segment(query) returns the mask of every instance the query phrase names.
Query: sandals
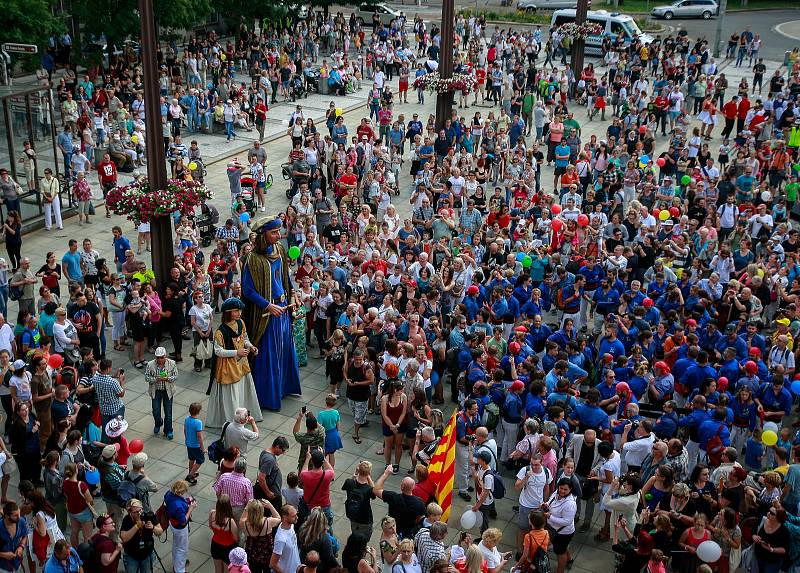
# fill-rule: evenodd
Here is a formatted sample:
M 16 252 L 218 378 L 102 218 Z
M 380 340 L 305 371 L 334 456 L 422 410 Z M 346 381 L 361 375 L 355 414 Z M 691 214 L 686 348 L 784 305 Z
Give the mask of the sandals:
M 353 440 L 356 444 L 360 444 L 362 443 L 362 439 L 358 436 L 351 436 Z

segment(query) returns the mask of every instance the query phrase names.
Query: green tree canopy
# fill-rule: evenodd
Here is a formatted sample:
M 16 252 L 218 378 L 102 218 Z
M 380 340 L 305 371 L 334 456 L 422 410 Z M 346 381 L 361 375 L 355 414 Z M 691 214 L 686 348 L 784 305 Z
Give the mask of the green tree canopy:
M 0 32 L 0 43 L 11 42 L 36 44 L 42 50 L 47 44 L 47 40 L 52 33 L 64 31 L 64 26 L 62 20 L 53 14 L 53 0 L 3 0 L 2 5 L 5 24 Z

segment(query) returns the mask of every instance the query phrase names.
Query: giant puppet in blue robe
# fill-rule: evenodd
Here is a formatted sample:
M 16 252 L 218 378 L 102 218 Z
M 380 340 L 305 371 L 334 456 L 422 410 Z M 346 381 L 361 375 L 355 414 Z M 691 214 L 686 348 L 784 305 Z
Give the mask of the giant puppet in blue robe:
M 289 275 L 289 260 L 285 249 L 280 242 L 281 220 L 276 218 L 257 225 L 253 228 L 257 235 L 253 251 L 244 257 L 241 264 L 242 299 L 245 303 L 244 319 L 250 340 L 259 350 L 252 368 L 257 395 L 261 408 L 277 411 L 281 409 L 281 401 L 284 396 L 301 393 L 298 364 L 294 342 L 290 304 L 291 298 L 291 285 Z

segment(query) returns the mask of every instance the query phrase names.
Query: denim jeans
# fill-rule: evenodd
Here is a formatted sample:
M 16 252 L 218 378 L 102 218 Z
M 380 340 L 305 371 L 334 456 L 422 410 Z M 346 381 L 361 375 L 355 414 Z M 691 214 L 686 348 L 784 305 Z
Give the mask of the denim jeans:
M 194 112 L 187 115 L 187 127 L 189 132 L 192 133 L 196 132 L 199 128 L 199 118 L 198 113 Z
M 230 141 L 231 137 L 235 138 L 234 127 L 234 123 L 231 121 L 226 121 L 225 123 L 225 127 L 226 131 L 227 141 Z
M 152 573 L 153 569 L 153 554 L 141 561 L 135 559 L 127 554 L 123 554 L 123 562 L 125 573 Z
M 8 304 L 9 288 L 8 284 L 4 285 L 5 286 L 0 286 L 0 313 L 7 317 L 8 308 Z
M 167 390 L 156 390 L 152 399 L 152 412 L 154 420 L 154 426 L 159 428 L 164 425 L 164 432 L 168 434 L 173 432 L 173 423 L 172 414 L 173 400 L 169 396 Z M 162 404 L 163 406 L 163 419 L 162 416 Z

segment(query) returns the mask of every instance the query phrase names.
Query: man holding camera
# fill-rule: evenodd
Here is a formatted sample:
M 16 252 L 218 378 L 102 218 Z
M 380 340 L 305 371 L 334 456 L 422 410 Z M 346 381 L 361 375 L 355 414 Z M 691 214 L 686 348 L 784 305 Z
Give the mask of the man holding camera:
M 455 486 L 458 490 L 458 496 L 467 501 L 472 501 L 469 492 L 474 489 L 467 484 L 470 473 L 471 450 L 475 437 L 475 431 L 480 424 L 477 401 L 469 399 L 464 402 L 464 409 L 456 418 L 456 453 Z
M 145 511 L 141 502 L 136 499 L 131 499 L 126 505 L 127 513 L 122 521 L 120 535 L 124 553 L 123 560 L 126 571 L 135 570 L 139 573 L 153 573 L 153 558 L 155 554 L 154 543 L 154 538 L 161 535 L 163 531 L 153 511 Z

